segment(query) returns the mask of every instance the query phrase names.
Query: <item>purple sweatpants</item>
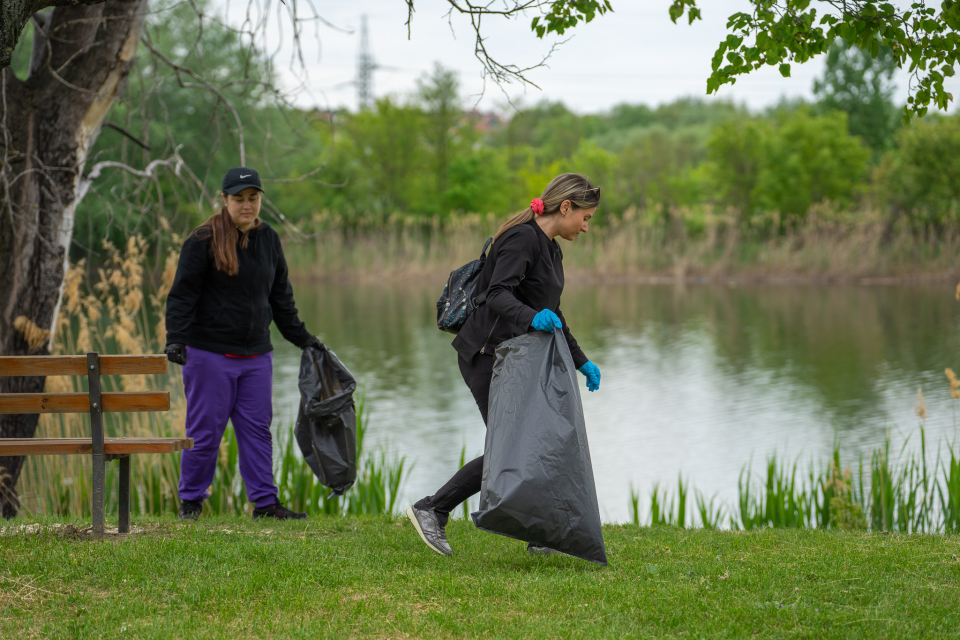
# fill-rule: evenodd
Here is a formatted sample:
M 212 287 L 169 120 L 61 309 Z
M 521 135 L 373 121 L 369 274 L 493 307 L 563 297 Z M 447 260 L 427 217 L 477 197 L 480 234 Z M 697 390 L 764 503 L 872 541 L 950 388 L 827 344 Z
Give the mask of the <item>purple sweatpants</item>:
M 233 358 L 187 346 L 187 363 L 182 369 L 187 405 L 186 436 L 194 439 L 194 448 L 181 451 L 181 472 L 179 486 L 180 500 L 202 500 L 209 497 L 207 490 L 212 484 L 221 442 L 228 419 L 232 421 L 238 444 L 240 472 L 250 501 L 261 507 L 277 503 L 277 491 L 273 478 L 271 424 L 272 418 L 272 351 L 254 358 Z

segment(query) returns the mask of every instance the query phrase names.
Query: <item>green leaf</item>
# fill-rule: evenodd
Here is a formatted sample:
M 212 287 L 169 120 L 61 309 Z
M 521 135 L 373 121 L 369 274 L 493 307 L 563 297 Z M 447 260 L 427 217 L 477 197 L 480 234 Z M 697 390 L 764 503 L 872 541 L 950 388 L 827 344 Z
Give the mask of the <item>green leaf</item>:
M 672 22 L 676 23 L 679 18 L 681 17 L 684 11 L 683 6 L 679 2 L 675 2 L 669 9 L 669 15 Z
M 782 64 L 779 66 L 779 70 L 782 76 L 786 78 L 790 77 L 791 70 L 790 68 L 790 64 Z
M 723 48 L 720 48 L 715 54 L 713 58 L 711 63 L 712 71 L 716 72 L 719 68 L 723 61 Z

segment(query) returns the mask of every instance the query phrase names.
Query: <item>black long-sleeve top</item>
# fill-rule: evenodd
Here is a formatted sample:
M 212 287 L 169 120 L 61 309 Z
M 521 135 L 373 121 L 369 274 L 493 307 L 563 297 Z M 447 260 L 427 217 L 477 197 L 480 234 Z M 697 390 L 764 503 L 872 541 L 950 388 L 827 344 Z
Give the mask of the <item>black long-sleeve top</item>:
M 166 316 L 167 344 L 180 343 L 215 353 L 238 355 L 258 355 L 272 351 L 269 328 L 271 320 L 275 322 L 283 337 L 301 348 L 312 337 L 298 316 L 279 235 L 265 222 L 250 230 L 247 246 L 244 250 L 237 241 L 239 272 L 233 277 L 216 268 L 210 249 L 210 239 L 201 239 L 193 232 L 183 244 L 174 281 L 167 300 Z
M 576 342 L 560 310 L 560 299 L 564 286 L 562 252 L 556 241 L 548 238 L 534 219 L 507 230 L 495 243 L 485 264 L 477 285 L 477 292 L 486 291 L 486 300 L 468 318 L 452 344 L 466 362 L 472 362 L 477 353 L 493 353 L 497 345 L 506 340 L 531 331 L 534 316 L 543 309 L 552 309 L 562 321 L 564 334 L 577 368 L 589 361 Z

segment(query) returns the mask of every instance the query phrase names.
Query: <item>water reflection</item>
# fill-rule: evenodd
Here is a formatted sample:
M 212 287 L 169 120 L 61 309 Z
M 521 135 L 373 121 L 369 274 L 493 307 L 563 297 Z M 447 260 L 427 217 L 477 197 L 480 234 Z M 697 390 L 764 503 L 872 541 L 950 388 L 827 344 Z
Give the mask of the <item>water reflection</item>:
M 915 432 L 916 389 L 922 386 L 927 397 L 928 431 L 934 443 L 942 436 L 953 437 L 956 422 L 942 369 L 960 366 L 957 305 L 951 286 L 829 287 L 781 286 L 776 287 L 568 285 L 563 301 L 564 312 L 585 352 L 603 371 L 602 390 L 582 393 L 602 513 L 606 521 L 625 521 L 631 483 L 646 495 L 654 481 L 674 482 L 679 473 L 705 492 L 732 501 L 741 465 L 751 459 L 761 462 L 773 449 L 793 455 L 825 453 L 838 432 L 848 452 L 880 444 L 885 429 L 894 429 L 895 442 Z M 471 396 L 460 377 L 449 336 L 435 329 L 436 282 L 398 286 L 302 282 L 294 289 L 303 318 L 356 374 L 365 390 L 371 416 L 370 443 L 405 456 L 416 465 L 405 490 L 405 501 L 430 493 L 455 470 L 464 445 L 469 457 L 483 451 L 484 428 Z M 287 429 L 296 413 L 299 352 L 276 335 L 275 404 L 281 429 Z

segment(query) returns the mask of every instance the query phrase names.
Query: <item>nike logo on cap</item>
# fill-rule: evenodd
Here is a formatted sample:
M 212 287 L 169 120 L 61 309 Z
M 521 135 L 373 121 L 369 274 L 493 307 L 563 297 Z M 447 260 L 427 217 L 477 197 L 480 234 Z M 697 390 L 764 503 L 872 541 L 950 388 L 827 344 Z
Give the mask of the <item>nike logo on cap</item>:
M 243 179 L 251 176 L 253 174 L 250 174 L 246 175 L 239 175 L 240 179 Z

